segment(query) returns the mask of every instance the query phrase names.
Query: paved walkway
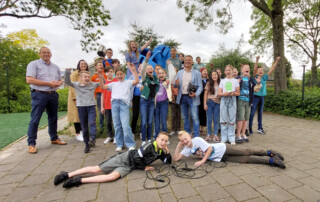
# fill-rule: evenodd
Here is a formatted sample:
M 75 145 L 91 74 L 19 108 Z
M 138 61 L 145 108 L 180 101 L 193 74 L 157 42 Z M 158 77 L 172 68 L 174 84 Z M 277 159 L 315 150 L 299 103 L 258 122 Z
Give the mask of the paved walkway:
M 134 171 L 124 178 L 111 183 L 89 184 L 67 190 L 59 186 L 53 186 L 53 177 L 62 170 L 71 171 L 85 166 L 96 165 L 116 153 L 114 144 L 103 145 L 103 139 L 97 140 L 97 147 L 88 154 L 83 153 L 84 145 L 76 141 L 74 137 L 59 136 L 68 142 L 67 146 L 50 145 L 47 128 L 39 131 L 37 146 L 38 154 L 32 155 L 27 152 L 26 139 L 18 141 L 5 150 L 0 152 L 0 201 L 136 201 L 148 202 L 165 201 L 272 201 L 316 201 L 320 199 L 320 122 L 287 117 L 275 114 L 265 113 L 263 117 L 264 128 L 268 135 L 256 134 L 250 137 L 250 143 L 246 143 L 245 146 L 268 149 L 273 148 L 283 153 L 287 167 L 285 170 L 264 165 L 228 163 L 227 167 L 215 169 L 204 178 L 200 179 L 186 179 L 170 176 L 171 182 L 169 186 L 158 190 L 144 190 L 143 185 L 145 178 L 145 171 Z M 171 139 L 170 151 L 174 152 L 177 141 L 176 136 Z M 67 126 L 66 117 L 58 121 L 60 130 Z M 152 181 L 148 181 L 147 185 L 152 187 L 156 184 Z M 188 159 L 190 167 L 194 160 Z M 142 144 L 138 140 L 137 145 Z M 157 182 L 158 187 L 162 184 Z

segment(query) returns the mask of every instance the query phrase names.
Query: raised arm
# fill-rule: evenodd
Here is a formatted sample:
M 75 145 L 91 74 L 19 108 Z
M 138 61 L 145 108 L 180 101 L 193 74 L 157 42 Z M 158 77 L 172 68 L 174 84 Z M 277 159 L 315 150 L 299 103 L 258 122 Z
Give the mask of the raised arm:
M 276 67 L 278 63 L 279 59 L 280 61 L 280 57 L 279 55 L 276 59 L 276 60 L 272 66 L 268 73 L 269 78 L 270 76 Z
M 71 81 L 70 77 L 71 73 L 71 69 L 70 68 L 66 68 L 68 69 L 65 69 L 65 84 L 69 86 L 74 87 L 73 83 Z
M 97 72 L 97 74 L 99 78 L 99 85 L 101 89 L 109 90 L 108 89 L 108 85 L 104 85 L 104 79 L 103 72 Z
M 149 47 L 152 41 L 152 38 L 150 38 L 149 41 L 148 41 L 141 47 L 141 51 L 142 51 L 148 47 L 148 45 Z
M 139 79 L 138 74 L 136 70 L 135 66 L 132 62 L 129 67 L 129 68 L 133 74 L 134 76 L 134 80 L 132 84 L 133 86 L 139 83 Z
M 150 56 L 151 56 L 151 52 L 149 50 L 148 53 L 147 52 L 146 57 L 144 61 L 143 62 L 141 69 L 141 75 L 142 81 L 145 81 L 146 74 L 146 70 Z
M 258 61 L 259 63 L 260 56 L 257 56 L 256 59 L 256 61 L 254 65 L 253 75 L 255 78 L 257 70 L 258 66 Z

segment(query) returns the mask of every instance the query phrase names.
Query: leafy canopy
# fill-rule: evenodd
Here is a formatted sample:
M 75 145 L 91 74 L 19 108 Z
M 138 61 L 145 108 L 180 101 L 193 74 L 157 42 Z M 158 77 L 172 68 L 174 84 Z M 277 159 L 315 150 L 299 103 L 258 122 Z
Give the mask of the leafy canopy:
M 37 51 L 42 47 L 44 46 L 48 46 L 49 45 L 48 41 L 38 36 L 36 30 L 32 29 L 23 29 L 23 30 L 7 34 L 6 38 L 11 41 L 15 44 L 19 45 L 22 49 L 31 49 Z

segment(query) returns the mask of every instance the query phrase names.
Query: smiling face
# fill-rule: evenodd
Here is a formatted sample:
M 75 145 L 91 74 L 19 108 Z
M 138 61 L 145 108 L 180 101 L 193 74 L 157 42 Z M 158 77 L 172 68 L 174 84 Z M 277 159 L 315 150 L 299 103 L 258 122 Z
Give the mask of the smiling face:
M 158 76 L 159 74 L 159 80 L 161 81 L 165 81 L 167 75 L 165 71 L 164 69 L 163 71 L 162 67 L 159 71 Z
M 49 63 L 51 58 L 52 54 L 49 48 L 43 47 L 42 49 L 41 47 L 39 54 L 40 58 L 46 62 L 47 63 Z
M 167 148 L 167 144 L 169 140 L 169 139 L 168 135 L 164 134 L 160 132 L 157 138 L 156 139 L 157 146 L 161 149 L 165 148 L 166 146 Z
M 110 50 L 107 50 L 106 54 L 108 59 L 111 59 L 113 55 L 113 51 L 109 49 Z
M 109 70 L 110 71 L 106 72 L 107 78 L 108 80 L 112 80 L 113 78 L 113 73 L 114 73 L 113 69 L 109 69 Z
M 121 70 L 117 70 L 116 73 L 116 77 L 120 82 L 124 80 L 125 76 L 124 77 L 124 72 Z
M 179 59 L 182 61 L 184 61 L 184 55 L 183 54 L 179 54 Z
M 199 65 L 201 62 L 201 58 L 199 57 L 198 58 L 197 56 L 196 61 Z
M 218 80 L 218 76 L 217 72 L 212 72 L 211 77 L 213 81 L 217 81 Z
M 226 76 L 226 77 L 231 78 L 232 78 L 232 74 L 233 70 L 231 66 L 229 65 L 228 64 L 225 68 L 225 72 L 224 72 Z
M 262 77 L 264 72 L 263 73 L 263 68 L 262 67 L 258 67 L 257 70 L 257 75 L 261 77 Z
M 88 66 L 86 62 L 87 61 L 81 61 L 79 65 L 80 69 L 80 71 L 87 71 Z
M 248 77 L 250 73 L 250 69 L 249 65 L 244 65 L 242 71 L 243 76 Z
M 100 62 L 98 62 L 95 67 L 97 73 L 98 72 L 99 73 L 100 72 L 104 72 L 104 68 L 102 63 Z
M 137 45 L 135 41 L 133 41 L 130 43 L 130 47 L 131 51 L 136 51 L 137 49 Z
M 83 85 L 88 85 L 90 82 L 91 77 L 89 72 L 81 72 L 80 79 L 80 83 Z
M 157 76 L 158 78 L 159 76 L 159 72 L 161 68 L 161 66 L 160 65 L 156 65 L 154 70 Z
M 188 132 L 182 131 L 179 133 L 183 133 L 181 135 L 179 134 L 178 138 L 180 142 L 183 146 L 186 146 L 191 148 L 192 146 L 192 142 L 190 134 L 186 133 Z
M 205 68 L 201 73 L 202 78 L 207 78 L 208 76 L 207 70 Z
M 171 58 L 174 58 L 172 59 L 176 58 L 176 56 L 177 52 L 175 48 L 171 48 L 170 53 L 171 54 Z
M 193 64 L 193 58 L 190 56 L 186 56 L 184 60 L 184 64 L 186 69 L 191 69 Z
M 232 75 L 235 79 L 238 75 L 238 71 L 235 67 L 233 70 L 233 73 Z

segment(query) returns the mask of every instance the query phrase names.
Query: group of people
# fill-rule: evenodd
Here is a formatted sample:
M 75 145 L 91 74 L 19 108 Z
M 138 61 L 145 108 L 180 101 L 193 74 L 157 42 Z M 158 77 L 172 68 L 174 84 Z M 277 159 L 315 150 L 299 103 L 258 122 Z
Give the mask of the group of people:
M 88 71 L 88 65 L 84 60 L 80 60 L 77 66 L 77 70 L 71 73 L 71 69 L 66 69 L 65 76 L 65 84 L 71 86 L 68 105 L 68 117 L 75 125 L 77 139 L 85 143 L 85 154 L 95 147 L 97 130 L 96 123 L 96 104 L 99 111 L 99 121 L 101 129 L 105 126 L 104 117 L 106 121 L 108 136 L 106 144 L 114 139 L 117 152 L 122 152 L 124 145 L 128 148 L 127 152 L 118 154 L 97 166 L 84 168 L 70 173 L 63 172 L 55 177 L 55 184 L 63 183 L 66 188 L 79 185 L 83 183 L 111 181 L 124 176 L 133 169 L 153 169 L 148 167 L 154 160 L 159 159 L 166 163 L 171 163 L 171 159 L 177 161 L 192 154 L 200 156 L 202 160 L 194 164 L 200 167 L 206 160 L 216 161 L 227 160 L 235 162 L 268 164 L 285 168 L 282 155 L 272 150 L 265 151 L 261 150 L 243 149 L 231 146 L 249 140 L 244 132 L 248 129 L 252 134 L 252 120 L 256 109 L 258 108 L 258 131 L 264 133 L 262 126 L 262 114 L 264 97 L 266 93 L 266 82 L 280 59 L 279 56 L 268 73 L 263 75 L 263 69 L 258 66 L 258 56 L 255 64 L 252 78 L 250 74 L 250 68 L 248 64 L 241 65 L 241 75 L 234 74 L 235 68 L 228 64 L 225 68 L 223 80 L 220 69 L 212 70 L 209 75 L 199 56 L 194 66 L 192 55 L 177 54 L 176 48 L 171 48 L 171 56 L 167 61 L 165 69 L 158 65 L 154 67 L 148 64 L 151 52 L 147 53 L 144 61 L 139 64 L 139 53 L 150 45 L 151 40 L 139 49 L 135 41 L 131 41 L 126 55 L 127 71 L 121 68 L 119 60 L 115 59 L 111 60 L 112 54 L 112 49 L 108 49 L 106 53 L 108 58 L 95 64 L 96 72 L 92 77 Z M 36 142 L 38 124 L 44 109 L 48 113 L 49 133 L 52 144 L 65 145 L 66 143 L 57 137 L 57 113 L 58 99 L 57 88 L 63 84 L 59 67 L 50 61 L 52 55 L 50 49 L 44 47 L 40 49 L 40 59 L 32 62 L 28 65 L 26 77 L 31 89 L 32 105 L 31 119 L 28 131 L 28 137 L 29 153 L 37 153 Z M 134 138 L 139 112 L 141 119 L 142 146 L 137 150 Z M 168 148 L 169 137 L 177 132 L 179 141 L 172 159 Z M 86 178 L 76 177 L 85 173 L 97 173 L 102 171 L 105 175 Z M 171 131 L 169 135 L 167 125 L 169 102 L 171 107 Z M 167 71 L 171 64 L 175 71 L 174 79 L 170 80 L 172 71 Z M 207 126 L 206 136 L 205 140 L 199 137 L 200 133 L 205 133 L 203 126 Z M 132 107 L 132 120 L 130 128 L 130 107 Z M 218 136 L 219 127 L 221 131 L 221 142 Z M 183 121 L 183 131 L 180 127 L 181 117 Z M 220 143 L 208 144 L 212 140 Z M 212 134 L 212 121 L 214 121 L 214 129 Z M 235 127 L 237 123 L 237 135 L 235 135 Z M 269 156 L 267 158 L 255 156 Z M 228 141 L 231 145 L 225 145 Z M 112 131 L 113 122 L 114 136 Z

